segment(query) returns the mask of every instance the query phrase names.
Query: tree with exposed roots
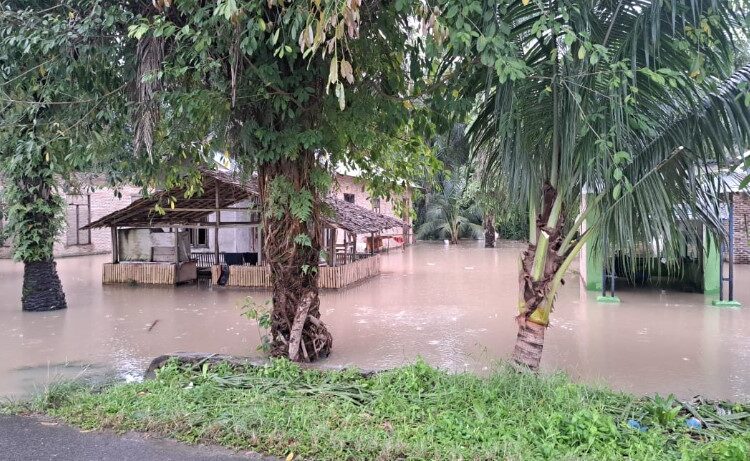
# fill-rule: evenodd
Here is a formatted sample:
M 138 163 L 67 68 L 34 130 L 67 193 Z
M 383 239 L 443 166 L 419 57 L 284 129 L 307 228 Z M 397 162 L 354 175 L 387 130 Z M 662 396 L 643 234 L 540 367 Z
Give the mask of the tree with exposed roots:
M 233 158 L 246 174 L 257 171 L 263 207 L 264 250 L 270 266 L 273 286 L 272 354 L 306 362 L 329 355 L 333 339 L 320 318 L 317 267 L 321 256 L 322 220 L 329 212 L 322 200 L 331 188 L 331 172 L 339 162 L 359 169 L 369 178 L 373 196 L 386 195 L 406 186 L 410 178 L 423 177 L 439 166 L 420 136 L 433 126 L 419 95 L 429 84 L 425 33 L 432 29 L 433 12 L 419 1 L 303 0 L 238 1 L 158 0 L 151 2 L 66 1 L 4 2 L 2 41 L 15 54 L 11 69 L 3 68 L 5 100 L 11 102 L 3 114 L 4 155 L 7 175 L 38 173 L 19 188 L 7 187 L 6 197 L 27 197 L 8 210 L 10 236 L 19 248 L 36 248 L 15 253 L 22 260 L 42 263 L 52 275 L 51 248 L 59 228 L 62 204 L 55 192 L 55 177 L 75 170 L 109 145 L 109 155 L 95 156 L 100 164 L 106 159 L 113 181 L 133 183 L 148 189 L 181 185 L 191 194 L 199 190 L 199 168 L 212 164 L 216 151 Z M 30 220 L 45 233 L 25 232 Z M 23 118 L 28 121 L 24 130 L 12 129 Z M 39 205 L 34 211 L 26 203 Z
M 160 0 L 139 9 L 129 28 L 129 39 L 137 41 L 133 131 L 136 155 L 148 157 L 162 170 L 152 172 L 163 184 L 195 180 L 188 171 L 210 159 L 217 150 L 231 157 L 246 174 L 256 171 L 263 209 L 264 258 L 270 266 L 272 284 L 271 353 L 298 361 L 310 361 L 329 355 L 333 339 L 321 317 L 318 293 L 318 263 L 321 256 L 322 220 L 329 212 L 322 200 L 331 188 L 331 169 L 341 162 L 361 169 L 365 176 L 374 175 L 377 192 L 385 194 L 406 184 L 405 179 L 421 175 L 437 166 L 420 135 L 432 125 L 416 97 L 428 83 L 424 78 L 425 42 L 415 38 L 415 27 L 429 28 L 429 24 L 416 25 L 413 20 L 426 14 L 419 2 L 386 2 L 353 0 L 181 1 Z
M 506 0 L 485 8 L 485 14 L 460 9 L 456 14 L 477 28 L 478 39 L 470 43 L 490 68 L 466 70 L 482 102 L 470 132 L 474 151 L 482 164 L 485 188 L 504 180 L 511 196 L 528 209 L 530 224 L 529 244 L 521 258 L 517 339 L 512 359 L 516 364 L 536 370 L 541 360 L 545 334 L 557 293 L 567 269 L 587 242 L 598 252 L 607 241 L 628 257 L 636 256 L 638 242 L 662 242 L 661 254 L 673 260 L 687 244 L 701 245 L 703 227 L 687 224 L 699 220 L 714 236 L 723 233 L 718 213 L 716 182 L 706 165 L 711 161 L 724 168 L 750 145 L 749 67 L 737 68 L 738 43 L 745 43 L 748 8 L 741 2 L 718 0 L 710 2 L 619 0 L 523 2 Z M 586 206 L 579 215 L 582 198 Z

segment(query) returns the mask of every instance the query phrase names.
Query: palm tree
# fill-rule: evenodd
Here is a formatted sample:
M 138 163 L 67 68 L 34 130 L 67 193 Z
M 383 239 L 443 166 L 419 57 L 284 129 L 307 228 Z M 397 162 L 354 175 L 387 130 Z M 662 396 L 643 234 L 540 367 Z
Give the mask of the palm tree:
M 494 214 L 485 210 L 483 223 L 484 227 L 485 248 L 494 248 L 496 243 L 496 234 Z
M 473 203 L 472 198 L 467 192 L 468 179 L 465 173 L 467 167 L 461 167 L 455 178 L 445 176 L 441 182 L 441 186 L 438 191 L 430 195 L 426 206 L 425 221 L 417 230 L 417 237 L 422 239 L 436 236 L 442 239 L 449 239 L 452 244 L 457 244 L 461 237 L 468 237 L 477 238 L 483 233 L 482 220 L 482 214 L 478 207 Z
M 700 244 L 702 227 L 684 226 L 684 235 L 677 237 L 678 223 L 699 219 L 712 233 L 721 234 L 714 181 L 708 180 L 705 165 L 709 160 L 725 166 L 732 156 L 750 144 L 750 114 L 740 95 L 749 87 L 750 67 L 735 69 L 736 44 L 745 34 L 744 12 L 731 1 L 693 2 L 633 0 L 551 1 L 512 2 L 484 17 L 509 28 L 508 38 L 515 52 L 513 58 L 522 75 L 512 79 L 493 73 L 489 87 L 478 93 L 485 97 L 471 131 L 473 148 L 483 165 L 483 185 L 490 189 L 501 179 L 510 187 L 509 194 L 527 205 L 531 224 L 528 247 L 522 255 L 517 339 L 512 361 L 534 370 L 538 368 L 551 311 L 566 270 L 587 242 L 600 249 L 605 240 L 633 256 L 638 240 L 664 239 L 663 253 L 674 257 L 686 240 Z M 585 197 L 587 207 L 579 214 L 579 206 Z

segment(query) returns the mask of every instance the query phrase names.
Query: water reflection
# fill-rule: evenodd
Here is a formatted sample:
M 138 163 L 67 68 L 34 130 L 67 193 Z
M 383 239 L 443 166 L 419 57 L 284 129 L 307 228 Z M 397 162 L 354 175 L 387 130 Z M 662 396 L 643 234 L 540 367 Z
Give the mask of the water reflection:
M 19 395 L 60 376 L 116 374 L 133 380 L 154 356 L 173 351 L 197 351 L 253 355 L 259 340 L 256 326 L 240 316 L 239 306 L 248 294 L 260 303 L 268 299 L 270 293 L 196 285 L 166 287 L 101 286 L 101 266 L 107 256 L 61 259 L 58 264 L 70 307 L 66 311 L 47 313 L 21 313 L 20 305 L 22 265 L 0 260 L 0 350 L 5 351 L 0 362 L 0 395 Z M 334 336 L 334 353 L 323 365 L 386 368 L 412 362 L 419 356 L 440 367 L 456 371 L 485 372 L 510 353 L 515 335 L 514 317 L 517 300 L 517 258 L 522 245 L 506 242 L 490 251 L 473 242 L 456 246 L 422 244 L 384 256 L 382 275 L 346 290 L 323 292 L 322 313 Z M 602 381 L 617 388 L 640 393 L 675 393 L 683 397 L 699 393 L 712 398 L 750 399 L 750 309 L 719 309 L 707 306 L 703 295 L 667 292 L 655 289 L 620 291 L 621 305 L 596 304 L 594 294 L 585 292 L 572 274 L 560 295 L 549 332 L 542 366 L 546 370 L 564 369 L 577 379 L 590 382 Z M 750 304 L 750 268 L 738 266 L 738 300 Z

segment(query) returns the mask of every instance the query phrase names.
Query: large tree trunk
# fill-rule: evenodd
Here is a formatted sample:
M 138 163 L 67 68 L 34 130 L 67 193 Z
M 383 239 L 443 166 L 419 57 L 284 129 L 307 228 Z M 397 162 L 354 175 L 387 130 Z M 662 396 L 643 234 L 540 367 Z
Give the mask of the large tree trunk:
M 332 346 L 332 337 L 320 319 L 318 288 L 318 267 L 321 245 L 322 229 L 320 217 L 320 197 L 311 180 L 311 172 L 318 167 L 313 152 L 309 151 L 292 160 L 282 160 L 261 165 L 259 180 L 264 209 L 265 257 L 270 266 L 273 291 L 273 306 L 271 332 L 272 340 L 271 355 L 287 357 L 294 361 L 311 361 L 328 356 Z M 302 221 L 291 212 L 289 202 L 306 195 L 305 190 L 312 195 L 312 208 L 309 218 Z
M 495 248 L 496 238 L 495 227 L 494 216 L 490 213 L 486 213 L 484 217 L 485 239 L 485 248 Z
M 549 298 L 552 279 L 561 265 L 563 257 L 557 254 L 563 239 L 562 235 L 564 223 L 562 212 L 558 209 L 556 215 L 549 219 L 553 211 L 553 204 L 557 197 L 557 192 L 551 185 L 545 184 L 543 191 L 543 208 L 536 221 L 536 244 L 530 243 L 521 257 L 519 314 L 516 318 L 518 325 L 518 333 L 512 359 L 513 364 L 536 371 L 539 367 L 543 350 L 545 331 L 549 323 L 549 316 L 552 309 L 554 300 Z
M 24 262 L 24 273 L 22 293 L 22 309 L 25 311 L 47 311 L 67 308 L 65 296 L 56 268 L 56 263 L 53 259 L 48 261 L 30 262 Z

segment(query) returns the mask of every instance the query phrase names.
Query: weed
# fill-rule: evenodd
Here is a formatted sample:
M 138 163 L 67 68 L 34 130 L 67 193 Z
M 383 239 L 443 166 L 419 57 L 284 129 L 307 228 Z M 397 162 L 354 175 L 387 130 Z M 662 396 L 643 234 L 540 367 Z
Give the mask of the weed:
M 257 349 L 265 353 L 270 352 L 271 344 L 270 336 L 269 332 L 271 327 L 271 317 L 272 309 L 270 300 L 266 300 L 263 304 L 257 303 L 253 298 L 248 296 L 243 303 L 241 307 L 243 316 L 255 321 L 257 324 L 260 343 Z
M 283 457 L 292 452 L 306 459 L 329 460 L 360 459 L 414 459 L 613 460 L 617 459 L 746 461 L 750 450 L 750 422 L 742 416 L 747 408 L 736 404 L 732 431 L 716 425 L 697 432 L 679 424 L 685 416 L 674 397 L 643 399 L 605 389 L 576 384 L 563 375 L 540 376 L 516 372 L 502 365 L 487 379 L 468 374 L 450 374 L 434 369 L 423 362 L 373 375 L 363 375 L 354 371 L 325 371 L 304 369 L 286 360 L 273 360 L 267 366 L 238 369 L 220 363 L 193 370 L 171 362 L 159 371 L 155 380 L 117 385 L 94 391 L 74 387 L 56 389 L 39 401 L 40 409 L 80 427 L 148 431 L 193 443 L 208 442 L 239 449 L 250 449 Z M 626 426 L 630 418 L 643 419 L 650 428 L 643 433 Z

